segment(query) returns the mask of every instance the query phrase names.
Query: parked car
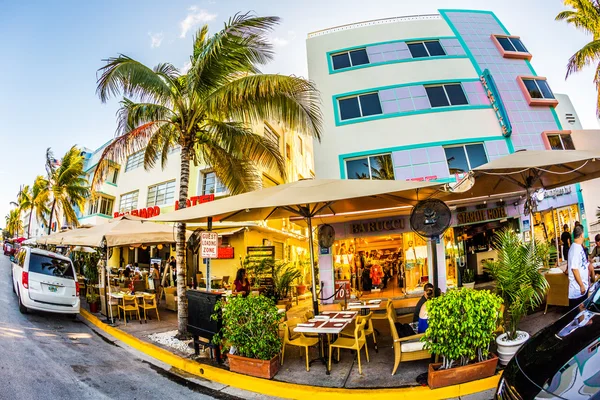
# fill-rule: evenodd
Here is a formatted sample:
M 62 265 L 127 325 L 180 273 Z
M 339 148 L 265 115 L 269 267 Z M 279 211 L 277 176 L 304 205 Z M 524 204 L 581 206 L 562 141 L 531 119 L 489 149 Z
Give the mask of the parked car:
M 70 259 L 59 254 L 43 250 L 26 247 L 21 247 L 12 264 L 13 291 L 17 294 L 20 312 L 25 313 L 29 310 L 34 310 L 58 313 L 75 314 L 79 313 L 80 308 L 79 287 L 74 267 Z
M 584 303 L 570 311 L 553 324 L 545 328 L 532 337 L 515 355 L 506 368 L 499 383 L 496 394 L 496 399 L 517 399 L 521 400 L 534 399 L 600 399 L 600 306 L 600 281 L 591 288 L 591 295 Z
M 16 254 L 19 245 L 15 243 L 5 242 L 3 248 L 4 255 L 9 256 L 13 256 Z

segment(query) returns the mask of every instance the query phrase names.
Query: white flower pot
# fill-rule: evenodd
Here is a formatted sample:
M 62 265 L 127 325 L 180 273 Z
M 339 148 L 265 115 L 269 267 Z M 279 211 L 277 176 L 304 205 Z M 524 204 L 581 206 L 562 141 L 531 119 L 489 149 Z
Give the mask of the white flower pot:
M 499 335 L 496 339 L 497 346 L 497 350 L 499 361 L 501 365 L 507 365 L 514 355 L 520 348 L 529 338 L 530 336 L 527 332 L 521 331 L 517 331 L 517 339 L 513 340 L 507 340 L 507 333 Z
M 463 281 L 462 285 L 464 288 L 473 289 L 474 289 L 475 283 L 475 282 L 464 283 Z

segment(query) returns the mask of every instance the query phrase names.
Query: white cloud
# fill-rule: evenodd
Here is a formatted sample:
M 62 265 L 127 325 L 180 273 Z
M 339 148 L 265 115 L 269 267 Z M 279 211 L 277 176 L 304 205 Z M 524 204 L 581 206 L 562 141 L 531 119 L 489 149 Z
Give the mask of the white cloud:
M 271 41 L 275 47 L 283 47 L 288 45 L 289 44 L 289 40 L 283 38 L 277 37 L 273 37 Z
M 164 36 L 163 32 L 155 33 L 149 32 L 148 34 L 151 40 L 151 48 L 156 48 L 161 46 Z
M 189 60 L 185 62 L 183 66 L 180 70 L 181 74 L 186 74 L 189 70 L 191 67 L 191 60 L 190 62 Z
M 180 25 L 181 29 L 180 37 L 185 38 L 188 32 L 193 28 L 202 23 L 210 22 L 216 18 L 217 14 L 212 14 L 205 10 L 201 9 L 196 6 L 193 6 L 188 9 L 188 13 L 185 19 L 181 21 Z

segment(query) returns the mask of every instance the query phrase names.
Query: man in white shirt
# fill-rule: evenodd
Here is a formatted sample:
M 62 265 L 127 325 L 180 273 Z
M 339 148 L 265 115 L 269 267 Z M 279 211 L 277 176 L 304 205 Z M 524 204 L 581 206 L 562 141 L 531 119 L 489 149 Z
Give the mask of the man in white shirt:
M 583 226 L 576 226 L 573 231 L 574 240 L 569 250 L 568 255 L 569 299 L 569 307 L 573 308 L 578 305 L 586 299 L 589 286 L 589 278 L 590 274 L 589 269 L 589 262 L 583 247 Z

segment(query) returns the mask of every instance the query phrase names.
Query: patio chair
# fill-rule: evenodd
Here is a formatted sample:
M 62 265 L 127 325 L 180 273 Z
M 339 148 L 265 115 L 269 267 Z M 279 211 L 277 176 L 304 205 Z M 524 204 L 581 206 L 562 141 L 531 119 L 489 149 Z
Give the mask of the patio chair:
M 139 308 L 138 302 L 136 297 L 132 295 L 124 295 L 122 300 L 122 304 L 118 305 L 119 311 L 119 321 L 120 319 L 120 311 L 122 310 L 124 316 L 125 326 L 127 322 L 127 312 L 136 312 L 141 325 L 142 322 L 140 317 Z
M 175 287 L 166 287 L 168 288 L 164 288 L 165 297 L 166 309 L 173 311 L 177 311 L 177 288 Z
M 157 317 L 158 321 L 160 321 L 160 319 L 157 307 L 156 296 L 153 294 L 144 294 L 142 298 L 142 301 L 140 305 L 139 303 L 139 308 L 143 309 L 144 311 L 144 319 L 147 323 L 147 310 L 155 310 Z
M 340 348 L 355 350 L 357 354 L 359 372 L 362 376 L 362 371 L 360 355 L 360 351 L 364 346 L 367 362 L 369 361 L 368 349 L 366 345 L 365 326 L 367 322 L 367 319 L 363 319 L 357 323 L 354 329 L 354 334 L 353 338 L 348 338 L 340 337 L 329 345 L 329 360 L 328 367 L 331 371 L 332 348 L 337 348 L 337 357 L 338 363 L 340 358 Z
M 375 351 L 378 352 L 378 348 L 377 346 L 375 330 L 373 326 L 372 318 L 373 314 L 371 311 L 368 315 L 364 316 L 356 316 L 356 324 L 352 325 L 347 326 L 340 334 L 340 336 L 345 337 L 350 337 L 350 338 L 354 337 L 354 331 L 355 325 L 359 323 L 365 319 L 366 323 L 364 330 L 365 337 L 372 336 L 374 343 Z
M 392 304 L 392 300 L 390 299 L 386 299 L 386 307 L 385 312 L 373 312 L 373 314 L 371 318 L 373 320 L 382 320 L 387 321 L 387 308 Z
M 289 327 L 287 322 L 282 322 L 283 327 L 284 337 L 283 341 L 281 357 L 281 365 L 283 365 L 286 345 L 290 345 L 305 348 L 306 366 L 306 371 L 310 371 L 309 364 L 309 347 L 315 346 L 319 343 L 319 339 L 306 337 L 301 333 L 297 333 L 298 337 L 294 339 L 290 339 L 290 334 Z
M 406 337 L 400 338 L 395 325 L 396 321 L 394 308 L 388 308 L 388 319 L 393 340 L 394 358 L 394 365 L 392 375 L 394 375 L 401 361 L 402 362 L 411 361 L 431 358 L 431 353 L 427 350 L 424 349 L 424 343 L 419 340 L 424 334 L 418 334 Z

